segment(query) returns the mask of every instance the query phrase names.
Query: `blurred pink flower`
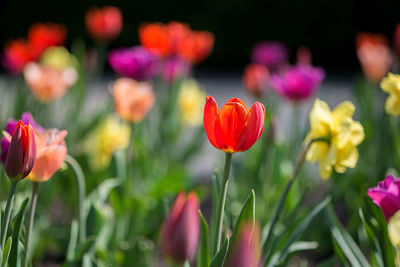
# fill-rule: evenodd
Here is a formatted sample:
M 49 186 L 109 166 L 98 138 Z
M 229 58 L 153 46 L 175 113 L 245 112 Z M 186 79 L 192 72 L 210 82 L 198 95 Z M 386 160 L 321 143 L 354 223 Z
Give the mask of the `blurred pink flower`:
M 357 55 L 361 65 L 363 71 L 365 76 L 372 82 L 379 83 L 382 79 L 388 72 L 392 63 L 392 55 L 386 38 L 382 35 L 378 34 L 361 33 L 356 36 L 356 45 Z
M 312 57 L 311 52 L 309 48 L 305 46 L 302 46 L 297 49 L 297 64 L 311 65 L 312 63 Z
M 271 77 L 271 84 L 279 94 L 288 99 L 293 101 L 297 101 L 306 99 L 315 92 L 315 90 L 319 87 L 323 80 L 325 75 L 325 71 L 319 67 L 314 67 L 307 65 L 297 65 L 292 67 L 281 75 L 276 74 Z
M 158 67 L 159 60 L 155 55 L 151 53 L 145 48 L 141 46 L 136 46 L 131 48 L 124 48 L 113 50 L 109 53 L 108 57 L 108 61 L 115 72 L 119 75 L 123 77 L 127 77 L 132 78 L 136 80 L 148 80 L 152 78 L 156 75 Z
M 162 64 L 161 73 L 162 77 L 168 82 L 171 83 L 178 78 L 182 78 L 190 74 L 191 70 L 191 64 L 185 60 L 182 59 L 178 57 L 170 57 L 172 58 L 165 59 Z
M 387 221 L 400 209 L 400 179 L 395 177 L 390 174 L 388 174 L 384 180 L 378 183 L 378 186 L 369 189 L 368 192 L 369 197 L 373 200 L 373 202 L 381 208 Z
M 251 64 L 247 66 L 246 67 L 243 76 L 242 81 L 243 79 L 243 84 L 244 86 L 248 91 L 256 96 L 260 96 L 264 95 L 267 91 L 268 87 L 269 77 L 270 75 L 268 69 L 264 65 L 258 64 Z
M 226 267 L 261 267 L 262 265 L 261 257 L 260 234 L 260 230 L 258 225 L 253 226 L 253 223 L 248 222 L 243 225 L 240 230 L 240 234 L 239 238 L 232 246 L 232 250 L 229 251 Z
M 288 56 L 288 49 L 284 43 L 278 42 L 262 42 L 255 45 L 253 49 L 251 58 L 254 63 L 261 64 L 265 65 L 266 67 L 275 69 L 283 65 L 287 62 Z
M 199 241 L 200 229 L 200 224 L 198 212 L 199 206 L 199 201 L 197 196 L 193 191 L 186 196 L 182 191 L 177 197 L 164 224 L 162 231 L 162 254 L 168 259 L 176 263 L 182 263 L 186 260 L 192 261 L 195 258 Z

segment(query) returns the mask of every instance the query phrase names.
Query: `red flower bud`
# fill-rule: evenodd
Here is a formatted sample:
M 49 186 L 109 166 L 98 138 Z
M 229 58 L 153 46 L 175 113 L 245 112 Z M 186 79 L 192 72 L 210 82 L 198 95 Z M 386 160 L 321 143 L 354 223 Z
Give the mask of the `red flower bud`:
M 240 99 L 236 98 L 231 99 L 219 110 L 213 97 L 209 96 L 206 99 L 203 121 L 204 127 L 210 142 L 215 148 L 231 153 L 246 151 L 258 140 L 262 133 L 264 128 L 265 109 L 262 103 L 255 102 L 249 110 L 247 109 L 245 105 Z
M 120 33 L 122 29 L 123 25 L 123 21 L 122 14 L 119 8 L 111 6 L 104 6 L 106 7 L 98 8 L 94 7 L 88 10 L 85 17 L 86 23 L 86 27 L 88 31 L 94 39 L 101 41 L 106 42 L 110 41 L 116 38 Z
M 33 129 L 29 123 L 27 127 L 21 120 L 17 124 L 11 139 L 11 143 L 7 155 L 5 166 L 5 171 L 11 180 L 18 181 L 26 177 L 31 171 L 33 167 L 36 160 L 36 146 L 34 133 Z
M 176 199 L 163 227 L 162 234 L 162 252 L 165 257 L 177 263 L 182 263 L 186 260 L 192 261 L 196 255 L 197 247 L 199 242 L 200 226 L 199 215 L 198 217 L 199 201 L 197 196 L 193 191 L 186 197 L 184 193 L 180 193 Z

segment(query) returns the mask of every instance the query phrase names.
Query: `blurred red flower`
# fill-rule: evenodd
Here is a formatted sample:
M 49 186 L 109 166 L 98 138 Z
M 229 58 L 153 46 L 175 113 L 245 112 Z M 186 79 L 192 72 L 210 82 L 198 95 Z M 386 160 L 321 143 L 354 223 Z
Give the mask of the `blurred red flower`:
M 10 72 L 14 74 L 20 73 L 23 69 L 27 63 L 34 59 L 30 51 L 30 47 L 27 41 L 23 39 L 18 39 L 16 40 L 10 40 L 6 43 L 3 56 L 2 63 L 5 68 Z
M 106 6 L 101 8 L 93 7 L 88 10 L 86 14 L 85 20 L 86 24 L 86 28 L 93 38 L 99 41 L 108 42 L 116 38 L 120 33 L 122 29 L 123 25 L 123 19 L 122 14 L 119 8 L 111 6 Z
M 60 24 L 48 23 L 36 23 L 29 28 L 28 35 L 28 41 L 31 49 L 31 53 L 34 60 L 38 59 L 46 49 L 52 46 L 60 46 L 64 45 L 65 41 L 66 41 L 67 31 L 64 25 Z

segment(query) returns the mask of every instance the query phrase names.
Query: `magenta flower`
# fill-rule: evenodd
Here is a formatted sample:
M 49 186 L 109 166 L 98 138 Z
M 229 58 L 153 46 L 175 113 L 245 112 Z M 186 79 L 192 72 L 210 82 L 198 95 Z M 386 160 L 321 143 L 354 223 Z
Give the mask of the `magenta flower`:
M 262 267 L 261 255 L 260 236 L 260 231 L 258 225 L 254 226 L 252 222 L 247 222 L 241 227 L 239 237 L 237 241 L 233 245 L 232 249 L 229 253 L 226 267 L 240 267 L 244 266 L 251 267 Z
M 162 232 L 162 254 L 168 259 L 176 263 L 182 263 L 186 260 L 192 261 L 196 255 L 197 247 L 199 242 L 200 228 L 200 223 L 198 213 L 199 201 L 197 196 L 193 191 L 186 196 L 185 193 L 180 193 L 176 199 L 164 224 Z
M 290 100 L 296 101 L 301 100 L 307 99 L 320 85 L 325 77 L 325 73 L 323 69 L 318 67 L 313 67 L 309 65 L 300 64 L 292 67 L 281 75 L 273 75 L 271 78 L 271 84 L 279 94 Z
M 288 56 L 288 49 L 284 43 L 278 42 L 262 42 L 255 45 L 253 49 L 251 58 L 254 63 L 260 64 L 264 65 L 269 68 L 276 68 L 282 65 L 287 62 Z
M 123 48 L 114 50 L 109 53 L 108 57 L 108 61 L 111 66 L 116 73 L 121 76 L 126 77 L 132 78 L 139 81 L 152 79 L 157 74 L 158 62 L 158 58 L 143 47 L 141 46 L 136 46 L 131 48 Z
M 28 123 L 37 131 L 42 132 L 43 128 L 38 124 L 36 122 L 33 117 L 31 113 L 27 112 L 26 112 L 22 114 L 21 119 L 26 126 Z M 10 141 L 4 135 L 1 139 L 1 146 L 0 163 L 5 164 L 8 152 L 10 145 Z M 7 123 L 4 132 L 10 136 L 12 136 L 17 125 L 18 121 L 12 118 L 7 121 Z
M 384 180 L 378 183 L 378 186 L 369 189 L 368 192 L 369 197 L 373 200 L 373 202 L 381 208 L 387 221 L 400 209 L 400 178 L 396 178 L 389 173 Z
M 182 59 L 177 57 L 172 57 L 165 60 L 164 61 L 162 65 L 161 74 L 162 76 L 167 82 L 172 83 L 175 79 L 179 78 L 184 77 L 190 74 L 191 70 L 191 64 L 185 60 Z

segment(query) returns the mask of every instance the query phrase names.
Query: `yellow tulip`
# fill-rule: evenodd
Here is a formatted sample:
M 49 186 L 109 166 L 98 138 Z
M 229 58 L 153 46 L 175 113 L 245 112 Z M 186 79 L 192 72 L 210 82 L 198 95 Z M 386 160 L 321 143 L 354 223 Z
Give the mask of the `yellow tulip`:
M 111 158 L 114 153 L 117 149 L 123 149 L 129 146 L 130 132 L 130 128 L 128 124 L 120 121 L 119 119 L 112 115 L 109 115 L 100 125 L 91 132 L 84 143 L 84 150 L 88 153 L 91 167 L 94 169 L 102 169 L 106 167 L 110 164 Z
M 181 117 L 182 122 L 187 125 L 193 126 L 197 126 L 202 123 L 204 106 L 205 104 L 206 93 L 205 92 L 194 79 L 187 79 L 182 82 L 178 99 L 179 106 Z
M 71 67 L 76 68 L 78 64 L 78 63 L 77 59 L 64 47 L 50 47 L 44 52 L 40 60 L 40 63 L 44 66 L 55 68 L 59 70 L 64 70 Z
M 315 139 L 324 139 L 324 141 L 316 141 L 312 143 L 306 155 L 306 159 L 311 162 L 319 161 L 320 176 L 327 180 L 331 175 L 333 168 L 339 173 L 345 172 L 347 168 L 354 168 L 358 160 L 359 155 L 356 146 L 360 144 L 364 138 L 364 130 L 362 126 L 359 122 L 353 120 L 352 117 L 355 111 L 355 107 L 350 101 L 345 101 L 339 104 L 332 112 L 327 103 L 317 98 L 310 113 L 310 131 L 306 138 L 305 142 L 309 142 Z
M 400 246 L 400 211 L 398 211 L 391 217 L 388 223 L 388 230 L 389 238 L 394 246 Z
M 380 85 L 383 91 L 389 94 L 388 98 L 386 99 L 385 108 L 386 112 L 392 115 L 396 116 L 400 115 L 400 75 L 396 75 L 391 73 L 387 73 L 389 74 L 381 81 Z

